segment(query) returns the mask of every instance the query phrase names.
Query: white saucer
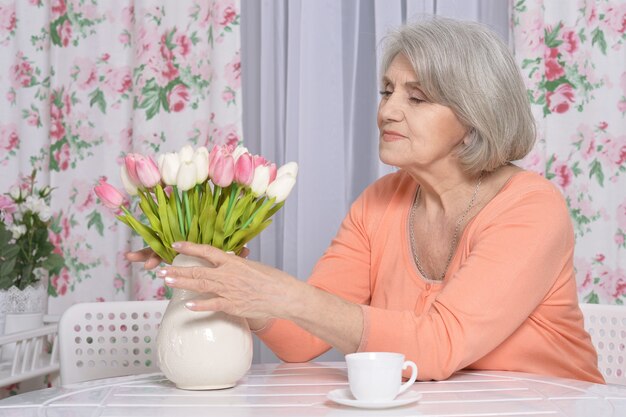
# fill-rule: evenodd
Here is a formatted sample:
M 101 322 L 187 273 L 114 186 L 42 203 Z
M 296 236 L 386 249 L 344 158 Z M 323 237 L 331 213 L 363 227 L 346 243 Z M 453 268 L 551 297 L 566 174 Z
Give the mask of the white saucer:
M 410 391 L 401 394 L 393 400 L 389 401 L 361 401 L 354 398 L 349 389 L 338 389 L 330 391 L 327 395 L 327 398 L 336 403 L 343 405 L 355 407 L 359 408 L 380 409 L 396 407 L 409 404 L 417 401 L 422 397 L 421 393 Z

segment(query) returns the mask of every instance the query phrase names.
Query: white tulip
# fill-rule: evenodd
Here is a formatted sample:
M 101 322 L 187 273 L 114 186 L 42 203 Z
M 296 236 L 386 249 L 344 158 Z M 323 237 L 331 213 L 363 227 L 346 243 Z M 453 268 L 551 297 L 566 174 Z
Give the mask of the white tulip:
M 176 180 L 176 184 L 181 191 L 186 191 L 192 189 L 196 185 L 196 181 L 197 169 L 195 164 L 192 160 L 187 162 L 182 162 L 178 171 L 177 179 Z
M 158 166 L 163 182 L 167 185 L 177 185 L 177 177 L 180 165 L 180 161 L 179 157 L 177 153 L 167 153 L 160 156 L 159 155 Z
M 201 184 L 205 182 L 208 177 L 209 171 L 209 153 L 207 148 L 205 146 L 197 148 L 194 154 L 193 161 L 195 165 L 197 170 L 196 175 L 196 183 Z
M 297 177 L 298 171 L 298 164 L 295 162 L 289 162 L 281 166 L 277 171 L 277 177 L 279 177 L 285 175 L 289 175 L 295 178 Z
M 279 203 L 283 201 L 287 198 L 294 186 L 296 181 L 295 177 L 288 175 L 284 175 L 282 176 L 278 176 L 267 188 L 266 193 L 268 198 L 276 198 L 275 203 Z
M 181 162 L 188 162 L 192 161 L 194 154 L 194 150 L 191 145 L 186 145 L 179 151 L 178 155 Z
M 254 171 L 253 179 L 250 185 L 251 190 L 255 198 L 264 194 L 269 184 L 270 175 L 270 171 L 269 167 L 265 166 L 258 166 Z
M 236 162 L 239 157 L 243 154 L 245 153 L 249 153 L 248 149 L 245 147 L 240 145 L 236 147 L 232 154 L 233 157 L 235 162 Z
M 138 194 L 138 190 L 129 177 L 128 174 L 127 170 L 125 165 L 122 165 L 120 171 L 120 175 L 123 186 L 126 191 L 129 195 L 133 195 L 133 196 Z

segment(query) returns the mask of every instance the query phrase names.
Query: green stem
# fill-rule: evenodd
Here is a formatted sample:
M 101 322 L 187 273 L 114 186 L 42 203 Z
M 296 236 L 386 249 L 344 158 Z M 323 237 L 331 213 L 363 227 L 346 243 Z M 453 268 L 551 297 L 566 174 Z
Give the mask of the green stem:
M 185 230 L 182 214 L 182 210 L 180 198 L 178 191 L 178 189 L 176 185 L 173 186 L 173 191 L 175 195 L 175 199 L 177 208 L 177 214 L 179 225 L 180 231 L 183 236 L 186 236 L 187 234 Z
M 222 188 L 216 185 L 215 185 L 213 197 L 213 205 L 216 209 L 217 211 L 217 204 L 219 197 L 221 193 L 219 192 L 223 189 Z
M 244 224 L 240 229 L 241 230 L 245 229 L 253 220 L 258 212 L 271 200 L 266 200 L 259 206 L 247 220 Z
M 239 191 L 239 185 L 234 183 L 233 187 L 232 187 L 230 199 L 225 221 L 225 224 L 228 224 L 229 220 L 231 216 L 232 210 L 234 206 L 234 201 L 236 196 Z
M 152 195 L 149 190 L 145 189 L 143 192 L 150 205 L 152 209 L 155 213 L 158 213 L 158 207 L 153 198 Z
M 184 201 L 186 218 L 187 224 L 187 230 L 189 231 L 191 228 L 191 209 L 188 194 L 188 192 L 184 191 L 183 192 L 183 197 Z

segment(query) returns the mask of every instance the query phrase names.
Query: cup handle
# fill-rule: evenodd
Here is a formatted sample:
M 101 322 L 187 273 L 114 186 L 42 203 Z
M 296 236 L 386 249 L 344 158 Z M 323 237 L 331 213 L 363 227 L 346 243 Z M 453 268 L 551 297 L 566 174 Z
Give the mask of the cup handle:
M 417 375 L 418 373 L 418 369 L 416 365 L 413 361 L 408 360 L 404 362 L 403 366 L 403 370 L 407 369 L 407 367 L 411 367 L 412 368 L 412 372 L 411 376 L 408 381 L 401 385 L 400 389 L 397 394 L 400 394 L 407 390 L 416 380 Z

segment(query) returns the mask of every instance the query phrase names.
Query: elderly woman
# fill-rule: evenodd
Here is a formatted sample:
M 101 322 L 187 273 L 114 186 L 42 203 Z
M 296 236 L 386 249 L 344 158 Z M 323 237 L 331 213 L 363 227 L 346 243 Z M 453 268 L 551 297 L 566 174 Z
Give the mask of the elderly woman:
M 442 380 L 461 369 L 522 371 L 603 383 L 603 379 L 596 366 L 597 358 L 578 306 L 573 264 L 574 234 L 564 199 L 550 182 L 511 163 L 525 156 L 532 148 L 535 135 L 533 119 L 520 73 L 508 49 L 491 31 L 477 24 L 439 18 L 402 27 L 388 37 L 382 62 L 381 97 L 378 114 L 380 160 L 399 168 L 398 172 L 377 180 L 354 202 L 339 231 L 306 283 L 278 270 L 210 247 L 186 243 L 174 244 L 178 252 L 208 259 L 216 268 L 163 268 L 157 272 L 170 286 L 217 294 L 216 298 L 197 300 L 187 306 L 193 310 L 217 310 L 247 318 L 252 329 L 284 361 L 307 361 L 334 347 L 345 353 L 361 351 L 395 351 L 418 363 L 420 380 Z M 146 267 L 154 267 L 159 262 L 145 250 L 128 255 L 134 261 L 147 260 Z

